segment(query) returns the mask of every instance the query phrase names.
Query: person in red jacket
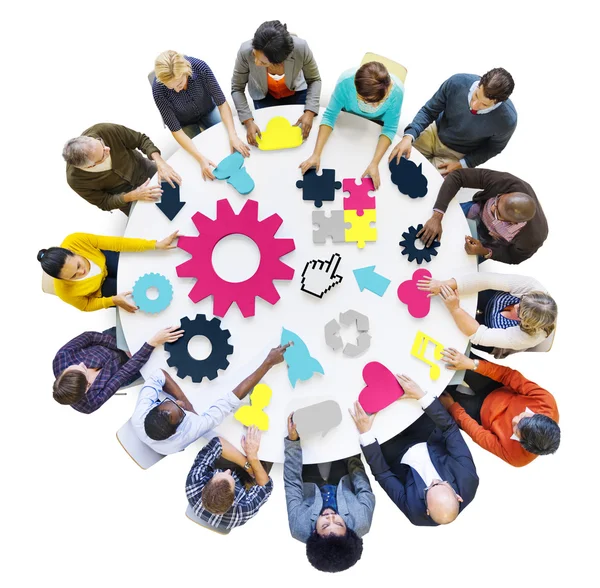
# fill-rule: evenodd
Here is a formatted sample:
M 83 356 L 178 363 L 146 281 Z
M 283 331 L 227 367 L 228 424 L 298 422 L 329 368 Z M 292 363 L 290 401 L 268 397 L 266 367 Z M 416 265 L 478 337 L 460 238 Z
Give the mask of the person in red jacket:
M 477 358 L 470 358 L 452 348 L 443 351 L 443 359 L 451 370 L 467 370 L 465 380 L 475 395 L 463 394 L 453 386 L 448 387 L 439 399 L 462 429 L 479 445 L 515 467 L 521 467 L 530 463 L 539 455 L 553 454 L 558 448 L 560 443 L 559 415 L 556 402 L 551 393 L 525 378 L 518 371 Z

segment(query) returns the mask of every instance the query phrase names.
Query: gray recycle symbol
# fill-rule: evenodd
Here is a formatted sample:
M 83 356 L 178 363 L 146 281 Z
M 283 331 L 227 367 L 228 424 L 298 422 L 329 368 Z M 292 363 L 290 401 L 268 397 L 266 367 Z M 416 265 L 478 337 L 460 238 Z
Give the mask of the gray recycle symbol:
M 334 318 L 326 324 L 324 329 L 326 342 L 335 352 L 343 347 L 343 354 L 350 357 L 356 357 L 366 351 L 370 346 L 371 337 L 368 333 L 369 327 L 369 321 L 368 317 L 354 310 L 351 309 L 343 313 L 340 313 L 339 318 L 340 324 Z M 346 326 L 351 326 L 355 321 L 359 334 L 355 344 L 349 343 L 344 344 L 339 332 L 341 327 L 340 323 Z

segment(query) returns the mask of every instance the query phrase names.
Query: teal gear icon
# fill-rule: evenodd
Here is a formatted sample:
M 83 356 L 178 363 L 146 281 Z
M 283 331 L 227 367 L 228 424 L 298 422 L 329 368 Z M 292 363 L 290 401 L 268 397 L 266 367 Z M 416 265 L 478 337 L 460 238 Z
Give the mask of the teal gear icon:
M 136 282 L 133 287 L 132 295 L 135 303 L 141 311 L 148 313 L 155 314 L 165 310 L 171 302 L 173 297 L 173 289 L 169 280 L 163 275 L 156 273 L 149 273 L 140 277 Z M 153 287 L 158 290 L 158 297 L 155 299 L 150 299 L 147 295 L 147 290 Z

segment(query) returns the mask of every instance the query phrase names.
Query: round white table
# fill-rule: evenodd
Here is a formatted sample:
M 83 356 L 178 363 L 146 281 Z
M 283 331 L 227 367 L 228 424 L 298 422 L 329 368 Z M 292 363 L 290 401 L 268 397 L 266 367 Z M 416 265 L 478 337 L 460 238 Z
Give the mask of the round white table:
M 421 266 L 441 279 L 477 270 L 476 257 L 464 253 L 464 236 L 470 232 L 457 200 L 452 201 L 445 216 L 442 245 L 430 263 L 409 263 L 398 245 L 408 227 L 428 220 L 443 178 L 414 148 L 410 158 L 422 168 L 428 180 L 428 193 L 424 198 L 412 199 L 400 192 L 390 179 L 386 156 L 380 164 L 381 186 L 376 195 L 378 241 L 359 249 L 355 243 L 313 244 L 312 202 L 303 200 L 295 181 L 302 179 L 298 167 L 312 152 L 318 132 L 318 117 L 308 140 L 298 148 L 275 151 L 253 150 L 245 165 L 256 186 L 248 196 L 242 196 L 225 181 L 203 181 L 199 164 L 181 148 L 168 162 L 182 177 L 181 198 L 186 204 L 172 222 L 152 203 L 137 203 L 130 217 L 124 236 L 159 239 L 178 229 L 182 235 L 197 236 L 191 217 L 198 211 L 215 219 L 217 200 L 227 199 L 237 214 L 248 198 L 258 201 L 260 221 L 276 212 L 283 220 L 277 238 L 294 238 L 296 249 L 280 259 L 296 270 L 292 281 L 274 281 L 281 298 L 274 306 L 257 297 L 255 316 L 244 319 L 235 302 L 222 320 L 222 327 L 230 330 L 233 348 L 229 367 L 213 380 L 195 384 L 190 378 L 176 379 L 176 369 L 166 367 L 167 352 L 158 348 L 141 371 L 146 376 L 158 367 L 169 369 L 199 413 L 225 391 L 234 387 L 258 366 L 270 348 L 279 344 L 283 327 L 298 334 L 307 345 L 311 355 L 322 363 L 325 375 L 317 374 L 291 388 L 285 363 L 275 366 L 263 380 L 274 392 L 266 410 L 270 424 L 261 441 L 260 459 L 282 463 L 287 416 L 295 409 L 328 399 L 337 400 L 342 410 L 343 422 L 325 435 L 302 438 L 304 463 L 326 462 L 360 453 L 358 433 L 348 411 L 365 385 L 361 374 L 367 362 L 379 361 L 395 373 L 407 373 L 425 390 L 439 395 L 455 373 L 443 368 L 437 381 L 430 380 L 429 366 L 409 354 L 418 329 L 445 345 L 465 350 L 467 342 L 438 297 L 433 298 L 429 315 L 423 319 L 414 319 L 397 297 L 397 286 Z M 213 318 L 212 295 L 195 305 L 188 296 L 195 280 L 177 277 L 176 266 L 190 258 L 190 254 L 180 249 L 164 252 L 122 253 L 119 264 L 118 291 L 129 290 L 144 273 L 155 272 L 165 275 L 172 282 L 174 297 L 168 309 L 156 315 L 120 312 L 125 337 L 132 353 L 163 326 L 177 325 L 182 317 L 203 314 Z M 341 113 L 321 159 L 321 167 L 336 170 L 336 180 L 359 178 L 371 160 L 381 127 L 351 114 Z M 350 308 L 369 316 L 371 345 L 364 355 L 352 359 L 326 346 L 324 325 Z M 212 261 L 221 278 L 239 282 L 251 276 L 258 263 L 258 251 L 253 242 L 236 234 L 218 243 Z M 342 258 L 338 271 L 344 280 L 319 299 L 300 290 L 301 275 L 306 262 L 315 259 L 328 260 L 336 251 Z M 380 442 L 387 441 L 423 414 L 416 400 L 400 400 L 377 414 L 372 430 Z M 226 131 L 218 124 L 193 139 L 200 151 L 216 164 L 230 153 Z M 359 289 L 352 270 L 371 265 L 391 282 L 383 297 Z M 255 119 L 262 131 L 273 116 L 284 116 L 293 124 L 303 111 L 300 105 L 256 110 Z M 244 427 L 231 415 L 215 430 L 239 448 Z M 339 189 L 333 202 L 325 202 L 320 210 L 342 210 L 345 193 Z M 476 295 L 462 297 L 461 306 L 474 316 Z M 344 342 L 356 342 L 356 326 L 340 331 Z M 192 355 L 206 356 L 210 346 L 191 344 Z M 239 137 L 246 138 L 242 125 L 236 120 Z M 433 347 L 430 343 L 427 356 L 433 357 Z

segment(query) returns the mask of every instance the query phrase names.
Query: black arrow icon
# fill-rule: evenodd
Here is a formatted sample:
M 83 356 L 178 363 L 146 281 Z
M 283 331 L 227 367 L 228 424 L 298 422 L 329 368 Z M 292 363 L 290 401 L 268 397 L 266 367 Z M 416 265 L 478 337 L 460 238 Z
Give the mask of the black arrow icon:
M 167 183 L 162 181 L 161 186 L 163 191 L 161 201 L 156 203 L 156 205 L 167 217 L 171 221 L 174 219 L 185 204 L 185 202 L 181 202 L 180 197 L 180 187 L 177 183 L 174 188 Z

